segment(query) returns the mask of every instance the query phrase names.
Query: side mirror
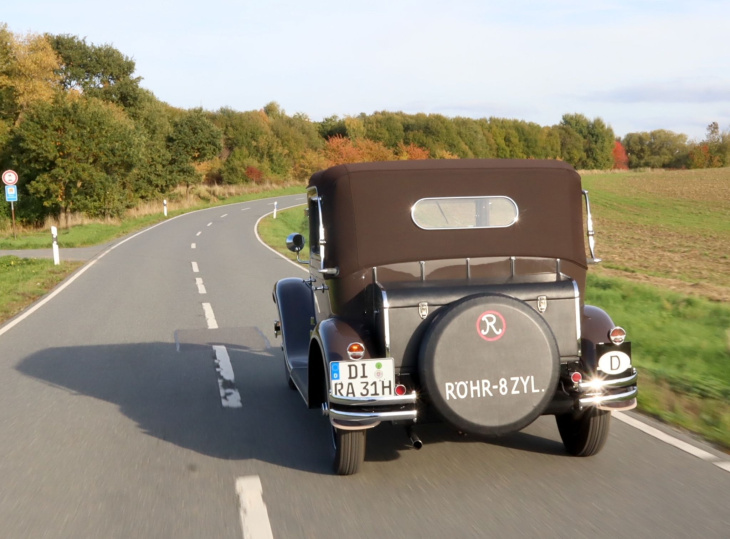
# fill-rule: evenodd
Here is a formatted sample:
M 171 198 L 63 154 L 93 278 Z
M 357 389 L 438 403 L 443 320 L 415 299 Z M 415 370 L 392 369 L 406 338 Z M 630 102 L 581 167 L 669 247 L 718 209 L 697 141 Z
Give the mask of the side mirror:
M 298 233 L 293 233 L 286 237 L 286 244 L 288 249 L 293 252 L 298 253 L 304 248 L 306 241 L 302 234 Z
M 293 233 L 286 237 L 286 245 L 289 250 L 296 253 L 298 262 L 304 264 L 310 263 L 308 261 L 304 261 L 300 260 L 299 255 L 300 251 L 305 247 L 306 241 L 302 234 L 298 233 Z

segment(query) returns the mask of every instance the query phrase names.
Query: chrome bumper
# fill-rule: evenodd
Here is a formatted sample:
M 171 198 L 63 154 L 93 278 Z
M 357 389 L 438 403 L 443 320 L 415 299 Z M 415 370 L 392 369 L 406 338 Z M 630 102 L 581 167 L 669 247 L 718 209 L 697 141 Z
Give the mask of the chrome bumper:
M 631 410 L 636 407 L 636 399 L 638 392 L 637 386 L 638 374 L 636 369 L 632 368 L 630 374 L 616 378 L 596 378 L 579 383 L 576 388 L 580 396 L 578 400 L 580 407 L 594 406 L 600 409 L 615 411 Z
M 414 390 L 411 394 L 399 396 L 379 397 L 355 397 L 329 396 L 329 402 L 322 405 L 322 413 L 329 417 L 332 424 L 337 427 L 355 429 L 375 427 L 383 421 L 417 421 L 417 411 L 415 406 L 417 401 L 417 394 Z M 380 407 L 388 409 L 379 410 Z

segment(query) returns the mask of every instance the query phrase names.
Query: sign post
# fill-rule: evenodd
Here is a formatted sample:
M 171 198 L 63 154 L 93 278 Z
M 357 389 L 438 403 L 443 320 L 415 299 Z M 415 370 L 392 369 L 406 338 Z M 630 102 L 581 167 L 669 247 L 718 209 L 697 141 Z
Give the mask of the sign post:
M 14 239 L 16 238 L 15 221 L 14 204 L 18 199 L 17 189 L 16 185 L 18 181 L 18 174 L 12 170 L 6 170 L 2 175 L 2 180 L 5 186 L 6 201 L 10 202 L 11 206 L 12 226 Z

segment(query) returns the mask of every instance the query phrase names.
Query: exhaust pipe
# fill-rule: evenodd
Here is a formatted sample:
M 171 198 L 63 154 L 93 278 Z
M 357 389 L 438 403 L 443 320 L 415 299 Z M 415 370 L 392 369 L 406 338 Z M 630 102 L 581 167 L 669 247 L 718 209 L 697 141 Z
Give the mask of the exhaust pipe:
M 407 433 L 411 443 L 414 448 L 414 449 L 419 450 L 423 447 L 423 443 L 416 433 L 411 429 L 408 429 L 408 433 Z

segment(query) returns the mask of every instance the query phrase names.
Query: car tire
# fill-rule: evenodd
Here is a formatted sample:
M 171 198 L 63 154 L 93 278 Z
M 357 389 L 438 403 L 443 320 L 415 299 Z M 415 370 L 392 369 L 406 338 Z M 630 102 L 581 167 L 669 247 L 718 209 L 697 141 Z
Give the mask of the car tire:
M 585 457 L 595 455 L 603 448 L 609 433 L 611 414 L 612 413 L 592 407 L 577 415 L 570 413 L 555 416 L 559 432 L 567 452 L 572 455 Z
M 337 475 L 351 475 L 357 473 L 364 459 L 365 454 L 366 436 L 366 430 L 345 430 L 332 427 L 332 432 L 335 451 L 334 462 L 334 470 Z

